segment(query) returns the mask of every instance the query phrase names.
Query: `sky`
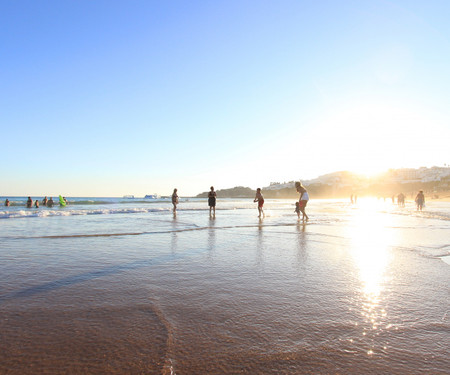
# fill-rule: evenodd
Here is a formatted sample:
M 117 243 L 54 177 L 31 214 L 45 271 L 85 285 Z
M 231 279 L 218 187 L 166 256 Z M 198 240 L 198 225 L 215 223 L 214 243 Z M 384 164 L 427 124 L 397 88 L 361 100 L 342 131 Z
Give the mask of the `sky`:
M 439 166 L 450 163 L 450 22 L 450 2 L 434 0 L 247 1 L 55 0 L 0 1 L 0 127 L 2 138 L 0 152 L 0 195 L 120 196 L 153 194 L 170 195 L 176 187 L 180 196 L 196 195 L 213 185 L 217 190 L 236 186 L 263 187 L 274 181 L 307 180 L 332 172 L 346 170 L 370 175 L 391 168 L 411 168 Z

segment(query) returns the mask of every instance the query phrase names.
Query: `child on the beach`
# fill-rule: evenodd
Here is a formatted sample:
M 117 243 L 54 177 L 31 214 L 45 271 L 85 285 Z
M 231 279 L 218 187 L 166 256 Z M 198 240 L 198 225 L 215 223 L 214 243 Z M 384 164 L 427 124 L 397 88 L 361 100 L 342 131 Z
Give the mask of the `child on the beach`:
M 295 204 L 296 208 L 295 206 L 295 211 L 293 212 L 297 213 L 298 218 L 300 219 L 300 206 L 299 202 L 296 202 Z
M 261 213 L 265 218 L 265 215 L 263 211 L 264 199 L 263 195 L 262 195 L 260 187 L 259 189 L 258 187 L 256 193 L 255 197 L 254 202 L 258 202 L 258 206 L 259 216 L 257 217 L 261 218 Z

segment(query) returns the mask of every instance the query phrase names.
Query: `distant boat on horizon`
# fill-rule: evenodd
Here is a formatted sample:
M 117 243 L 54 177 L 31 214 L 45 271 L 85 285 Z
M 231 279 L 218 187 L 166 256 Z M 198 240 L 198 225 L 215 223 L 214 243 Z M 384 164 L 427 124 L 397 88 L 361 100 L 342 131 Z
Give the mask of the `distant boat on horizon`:
M 128 199 L 134 199 L 135 198 L 134 195 L 124 195 L 123 198 Z
M 155 193 L 156 194 L 145 195 L 144 199 L 159 199 L 160 197 L 159 195 Z

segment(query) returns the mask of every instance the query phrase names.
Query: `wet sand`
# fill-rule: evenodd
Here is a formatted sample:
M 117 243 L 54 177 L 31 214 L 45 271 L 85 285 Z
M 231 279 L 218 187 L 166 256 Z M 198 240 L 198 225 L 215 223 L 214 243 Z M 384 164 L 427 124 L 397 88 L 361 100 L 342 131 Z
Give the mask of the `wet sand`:
M 450 267 L 439 258 L 447 245 L 448 223 L 434 219 L 346 209 L 346 216 L 340 222 L 314 218 L 307 224 L 298 223 L 286 214 L 268 210 L 268 217 L 259 223 L 253 211 L 227 212 L 212 220 L 200 213 L 180 214 L 175 219 L 167 215 L 160 217 L 167 222 L 167 231 L 138 235 L 8 240 L 2 252 L 0 307 L 0 373 L 11 374 L 228 374 L 381 374 L 448 374 L 450 337 L 449 295 Z M 310 214 L 320 218 L 322 207 L 312 207 Z M 425 249 L 435 249 L 434 255 Z

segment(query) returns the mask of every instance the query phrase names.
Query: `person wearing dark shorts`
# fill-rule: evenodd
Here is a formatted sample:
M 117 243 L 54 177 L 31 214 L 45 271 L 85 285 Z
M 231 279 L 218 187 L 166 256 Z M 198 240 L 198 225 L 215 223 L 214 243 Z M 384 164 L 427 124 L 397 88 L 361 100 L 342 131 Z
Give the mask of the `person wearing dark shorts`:
M 212 212 L 213 210 L 213 216 L 215 216 L 216 199 L 216 195 L 217 196 L 213 186 L 210 187 L 210 191 L 208 194 L 208 201 L 210 217 Z

